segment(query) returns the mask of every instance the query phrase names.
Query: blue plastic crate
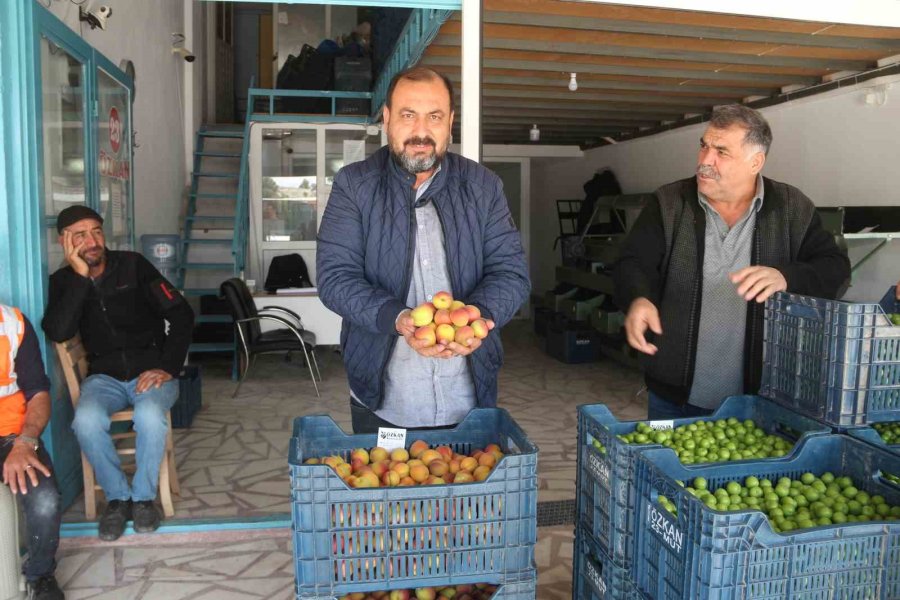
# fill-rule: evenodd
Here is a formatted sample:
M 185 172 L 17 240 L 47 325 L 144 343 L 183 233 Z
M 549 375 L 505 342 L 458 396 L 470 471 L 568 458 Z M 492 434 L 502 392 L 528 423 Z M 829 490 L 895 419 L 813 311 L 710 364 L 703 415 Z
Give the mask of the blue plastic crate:
M 529 573 L 525 573 L 515 581 L 511 581 L 499 586 L 492 596 L 490 600 L 536 600 L 536 592 L 537 576 L 535 570 Z M 338 600 L 343 594 L 337 595 L 330 595 L 318 597 L 313 597 L 298 595 L 296 600 Z M 422 587 L 440 587 L 438 586 L 423 586 Z M 380 589 L 372 589 L 372 591 L 380 591 Z M 405 589 L 401 587 L 393 589 Z
M 719 600 L 766 600 L 781 598 L 864 600 L 900 598 L 900 521 L 884 521 L 825 526 L 784 533 L 774 533 L 765 514 L 754 510 L 723 512 L 710 509 L 675 481 L 689 481 L 701 475 L 712 489 L 733 481 L 741 481 L 750 475 L 774 479 L 784 476 L 796 479 L 806 471 L 819 475 L 827 471 L 852 478 L 857 486 L 872 495 L 881 494 L 892 504 L 900 504 L 900 489 L 881 477 L 882 472 L 900 472 L 900 457 L 845 435 L 813 436 L 802 443 L 798 453 L 790 461 L 764 461 L 696 467 L 682 466 L 671 449 L 649 450 L 639 455 L 636 468 L 637 510 L 640 525 L 636 533 L 635 583 L 642 592 L 658 600 L 681 600 L 687 598 L 715 598 Z M 676 506 L 676 517 L 659 505 L 658 496 L 665 495 Z
M 657 444 L 632 445 L 622 442 L 616 436 L 631 433 L 640 421 L 619 422 L 604 404 L 580 406 L 578 411 L 579 443 L 577 478 L 577 522 L 583 524 L 600 545 L 602 551 L 623 567 L 631 567 L 634 549 L 633 535 L 636 523 L 634 478 L 635 456 L 646 449 L 664 447 Z M 685 418 L 672 421 L 672 426 L 677 427 L 699 421 L 719 420 L 734 417 L 740 420 L 752 419 L 769 434 L 777 434 L 795 442 L 792 430 L 803 439 L 811 435 L 822 435 L 830 433 L 830 428 L 814 420 L 795 413 L 767 399 L 757 396 L 734 396 L 726 399 L 711 416 Z M 606 455 L 602 454 L 591 445 L 594 438 L 605 447 Z M 731 461 L 743 463 L 748 461 Z
M 900 300 L 897 299 L 896 290 L 896 286 L 892 286 L 884 295 L 879 303 L 883 311 L 888 314 L 900 314 Z
M 630 578 L 628 570 L 618 565 L 602 551 L 599 545 L 583 527 L 577 527 L 574 545 L 573 566 L 573 600 L 641 600 L 645 597 L 639 592 Z
M 360 489 L 350 489 L 328 465 L 302 465 L 305 458 L 339 454 L 346 459 L 353 448 L 376 446 L 376 434 L 346 435 L 328 415 L 295 418 L 289 458 L 292 493 L 293 549 L 299 596 L 315 598 L 374 589 L 390 589 L 466 583 L 516 581 L 534 569 L 534 546 L 537 535 L 537 448 L 504 409 L 474 409 L 454 430 L 409 432 L 408 443 L 420 438 L 433 446 L 446 444 L 461 454 L 496 442 L 506 454 L 484 482 L 461 484 Z
M 884 441 L 878 432 L 874 429 L 870 427 L 862 427 L 845 430 L 850 436 L 864 441 L 875 446 L 887 449 L 900 456 L 900 444 L 888 445 Z M 900 471 L 894 474 L 900 476 Z
M 762 384 L 760 394 L 773 399 L 792 409 L 836 427 L 858 426 L 881 421 L 900 420 L 900 327 L 893 326 L 879 304 L 850 303 L 779 293 L 766 302 Z

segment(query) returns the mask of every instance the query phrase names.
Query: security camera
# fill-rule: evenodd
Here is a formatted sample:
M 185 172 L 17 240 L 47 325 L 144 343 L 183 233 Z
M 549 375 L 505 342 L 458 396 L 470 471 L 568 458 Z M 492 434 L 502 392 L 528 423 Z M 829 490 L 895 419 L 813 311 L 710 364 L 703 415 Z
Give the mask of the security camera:
M 175 54 L 180 55 L 186 62 L 191 63 L 195 61 L 196 57 L 194 54 L 187 49 L 183 47 L 172 47 L 172 53 Z
M 112 16 L 112 8 L 102 4 L 98 9 L 84 9 L 83 7 L 79 7 L 79 21 L 86 21 L 90 26 L 92 30 L 98 27 L 104 30 L 106 29 L 108 19 Z

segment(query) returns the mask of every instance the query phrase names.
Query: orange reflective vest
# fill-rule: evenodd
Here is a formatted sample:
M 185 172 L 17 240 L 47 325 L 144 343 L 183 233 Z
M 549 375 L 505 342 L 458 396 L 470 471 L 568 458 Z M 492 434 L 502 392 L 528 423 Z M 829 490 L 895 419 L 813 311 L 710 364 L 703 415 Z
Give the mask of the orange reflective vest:
M 22 313 L 16 308 L 0 305 L 0 436 L 16 435 L 20 434 L 25 420 L 26 400 L 24 395 L 17 385 L 17 378 L 15 370 L 15 359 L 24 337 L 24 319 Z

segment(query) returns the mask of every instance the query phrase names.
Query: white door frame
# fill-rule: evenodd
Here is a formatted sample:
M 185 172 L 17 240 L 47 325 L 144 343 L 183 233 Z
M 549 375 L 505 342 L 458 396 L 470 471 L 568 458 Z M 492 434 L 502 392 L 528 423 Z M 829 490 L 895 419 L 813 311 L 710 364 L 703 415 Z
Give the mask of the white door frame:
M 520 165 L 520 186 L 521 194 L 520 203 L 519 226 L 521 242 L 530 274 L 531 270 L 530 235 L 530 223 L 531 207 L 530 188 L 531 178 L 530 174 L 531 158 L 527 157 L 485 156 L 481 163 L 516 163 Z M 521 317 L 530 317 L 530 298 L 528 297 L 517 315 Z

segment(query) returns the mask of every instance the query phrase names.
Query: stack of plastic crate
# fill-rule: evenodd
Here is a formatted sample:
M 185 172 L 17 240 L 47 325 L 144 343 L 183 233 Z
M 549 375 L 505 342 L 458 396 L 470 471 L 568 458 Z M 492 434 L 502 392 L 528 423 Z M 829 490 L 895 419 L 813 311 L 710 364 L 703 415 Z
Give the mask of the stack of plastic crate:
M 499 585 L 494 600 L 535 600 L 536 579 L 534 552 L 537 534 L 537 448 L 504 409 L 474 409 L 454 430 L 409 432 L 406 445 L 419 438 L 432 446 L 447 445 L 462 455 L 495 442 L 505 453 L 485 481 L 461 484 L 354 489 L 347 486 L 329 465 L 303 463 L 308 458 L 341 455 L 346 461 L 353 449 L 377 447 L 376 434 L 346 435 L 329 416 L 310 416 L 295 419 L 290 451 L 292 499 L 293 548 L 298 599 L 330 600 L 347 593 L 484 583 Z
M 830 429 L 821 423 L 788 410 L 769 400 L 758 396 L 736 396 L 725 399 L 720 407 L 710 416 L 663 421 L 618 421 L 604 404 L 579 406 L 578 421 L 577 514 L 573 585 L 576 600 L 631 599 L 637 592 L 633 586 L 635 553 L 635 532 L 640 526 L 636 509 L 635 469 L 637 455 L 650 449 L 665 447 L 658 444 L 628 444 L 617 437 L 633 432 L 639 423 L 646 423 L 653 429 L 672 429 L 700 421 L 714 421 L 726 419 L 751 420 L 768 434 L 780 435 L 793 442 L 829 433 Z M 740 465 L 749 462 L 745 460 L 727 463 Z M 767 460 L 785 461 L 793 452 L 785 457 Z
M 871 496 L 881 495 L 892 505 L 900 505 L 900 489 L 879 474 L 900 472 L 900 456 L 845 435 L 813 436 L 800 444 L 794 456 L 786 461 L 764 461 L 684 467 L 671 449 L 651 449 L 639 455 L 635 474 L 637 491 L 636 508 L 639 524 L 635 537 L 635 576 L 640 591 L 657 600 L 679 600 L 687 598 L 762 600 L 785 598 L 900 599 L 900 522 L 891 517 L 864 522 L 848 522 L 781 532 L 774 531 L 768 518 L 758 510 L 719 511 L 708 507 L 679 483 L 705 477 L 709 490 L 751 476 L 772 481 L 782 477 L 797 478 L 804 473 L 820 474 L 827 472 L 851 478 L 858 488 Z M 659 501 L 664 495 L 671 504 Z

